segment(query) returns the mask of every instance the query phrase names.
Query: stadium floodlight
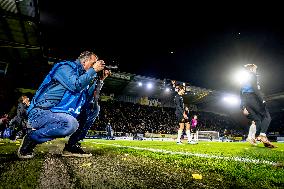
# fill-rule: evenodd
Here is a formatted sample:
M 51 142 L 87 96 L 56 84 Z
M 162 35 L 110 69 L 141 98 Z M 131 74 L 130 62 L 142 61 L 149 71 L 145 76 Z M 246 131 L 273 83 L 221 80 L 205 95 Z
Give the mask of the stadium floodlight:
M 140 87 L 143 86 L 142 82 L 138 82 L 138 86 Z
M 228 96 L 223 97 L 223 101 L 227 104 L 232 105 L 239 105 L 240 103 L 240 99 L 236 96 L 232 95 L 228 95 Z
M 250 75 L 247 71 L 243 70 L 241 70 L 235 74 L 235 81 L 240 84 L 244 83 L 250 80 Z
M 153 84 L 151 83 L 147 83 L 147 89 L 152 89 L 153 88 Z

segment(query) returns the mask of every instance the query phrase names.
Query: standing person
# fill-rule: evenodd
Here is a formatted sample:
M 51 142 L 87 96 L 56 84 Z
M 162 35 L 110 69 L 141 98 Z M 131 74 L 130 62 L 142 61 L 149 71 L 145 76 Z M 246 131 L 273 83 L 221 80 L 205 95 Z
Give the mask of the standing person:
M 4 114 L 0 119 L 0 130 L 1 134 L 0 138 L 4 138 L 4 133 L 6 129 L 8 126 L 9 119 L 9 115 L 8 114 Z
M 184 127 L 185 124 L 186 126 L 186 132 L 189 144 L 195 144 L 192 140 L 191 142 L 190 131 L 190 125 L 188 120 L 188 116 L 186 114 L 184 106 L 183 97 L 182 97 L 185 93 L 185 87 L 183 86 L 178 86 L 177 89 L 177 94 L 174 99 L 176 109 L 175 113 L 178 121 L 179 123 L 179 127 L 177 139 L 177 144 L 182 144 L 181 139 L 182 134 Z
M 185 122 L 186 129 L 186 133 L 188 140 L 188 144 L 196 144 L 196 142 L 192 140 L 192 136 L 193 137 L 191 133 L 193 132 L 191 132 L 192 126 L 190 122 L 190 118 L 189 120 L 190 114 L 189 109 L 186 105 L 185 110 L 185 112 L 187 119 L 186 118 L 184 122 Z
M 261 141 L 264 145 L 266 147 L 271 148 L 275 148 L 276 146 L 271 143 L 268 139 L 266 135 L 269 125 L 271 121 L 271 118 L 266 106 L 263 96 L 260 91 L 260 86 L 258 85 L 257 74 L 256 76 L 257 70 L 257 66 L 254 64 L 246 64 L 248 65 L 244 65 L 244 66 L 248 73 L 249 79 L 246 81 L 242 83 L 242 86 L 240 91 L 241 101 L 241 108 L 243 113 L 251 122 L 254 121 L 256 125 L 256 132 L 258 135 L 257 140 Z
M 21 145 L 18 151 L 18 156 L 21 158 L 31 158 L 34 156 L 33 151 L 37 144 L 40 144 L 54 139 L 68 136 L 75 132 L 79 125 L 77 118 L 80 113 L 82 108 L 89 108 L 88 106 L 84 106 L 87 99 L 93 96 L 93 92 L 95 87 L 97 73 L 104 69 L 105 65 L 103 60 L 99 60 L 97 55 L 92 52 L 86 51 L 81 53 L 76 61 L 63 61 L 55 64 L 37 91 L 31 102 L 28 112 L 28 120 L 33 129 L 33 130 L 23 138 Z M 89 157 L 89 154 L 81 154 L 81 157 Z
M 112 127 L 109 121 L 108 124 L 107 123 L 106 128 L 107 140 L 113 139 L 113 136 Z
M 197 119 L 197 115 L 194 115 L 191 121 L 191 125 L 190 123 L 191 127 L 191 132 L 194 133 L 194 138 L 196 142 L 197 140 L 196 132 L 197 130 L 197 122 L 198 124 Z
M 22 131 L 22 136 L 24 136 L 25 135 L 28 128 L 27 117 L 27 108 L 29 107 L 30 103 L 29 98 L 25 95 L 23 95 L 18 99 L 17 114 L 9 123 L 9 126 L 14 128 L 13 129 L 10 137 L 10 140 L 16 140 L 16 136 L 19 131 Z

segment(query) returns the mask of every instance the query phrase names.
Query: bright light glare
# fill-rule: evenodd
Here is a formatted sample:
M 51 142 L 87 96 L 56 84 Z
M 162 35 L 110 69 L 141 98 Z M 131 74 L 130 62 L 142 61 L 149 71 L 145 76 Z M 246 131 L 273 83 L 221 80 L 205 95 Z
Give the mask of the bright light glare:
M 142 82 L 139 82 L 138 85 L 139 86 L 141 87 L 143 85 Z
M 148 89 L 151 89 L 153 87 L 152 83 L 148 83 L 147 86 Z
M 242 70 L 242 71 L 237 72 L 235 76 L 235 81 L 239 83 L 240 84 L 244 83 L 250 80 L 250 74 L 246 71 Z
M 238 97 L 234 96 L 227 96 L 223 98 L 223 101 L 230 105 L 239 105 L 240 103 L 240 99 Z
M 168 92 L 171 90 L 168 88 L 166 88 L 165 91 Z

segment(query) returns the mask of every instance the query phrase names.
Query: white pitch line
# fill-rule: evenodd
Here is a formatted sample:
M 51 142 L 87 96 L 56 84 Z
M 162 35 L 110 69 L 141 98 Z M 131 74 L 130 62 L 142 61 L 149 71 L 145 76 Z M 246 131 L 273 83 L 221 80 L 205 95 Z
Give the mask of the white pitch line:
M 205 158 L 216 159 L 232 160 L 238 162 L 253 163 L 258 164 L 262 164 L 277 165 L 277 163 L 271 161 L 255 159 L 251 159 L 242 157 L 228 157 L 215 155 L 203 154 L 199 153 L 183 152 L 178 152 L 165 150 L 149 148 L 144 148 L 132 146 L 126 146 L 115 144 L 111 144 L 95 142 L 93 142 L 91 143 L 98 144 L 113 146 L 121 148 L 127 148 L 139 150 L 149 151 L 154 152 L 158 152 L 167 154 L 171 154 L 176 155 L 176 154 L 181 155 L 192 156 Z

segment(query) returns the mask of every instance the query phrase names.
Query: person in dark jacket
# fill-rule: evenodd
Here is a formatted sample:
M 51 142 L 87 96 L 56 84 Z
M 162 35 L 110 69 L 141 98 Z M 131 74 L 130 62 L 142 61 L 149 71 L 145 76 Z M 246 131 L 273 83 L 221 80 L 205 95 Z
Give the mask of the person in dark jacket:
M 112 140 L 113 138 L 113 132 L 112 127 L 109 121 L 108 124 L 106 126 L 106 135 L 107 135 L 106 139 L 108 140 Z
M 10 140 L 16 140 L 16 135 L 20 132 L 18 131 L 22 131 L 22 135 L 24 136 L 25 135 L 28 128 L 27 117 L 27 108 L 29 107 L 30 103 L 29 99 L 26 95 L 22 95 L 18 100 L 17 115 L 9 122 L 9 126 L 13 128 L 10 138 Z
M 182 144 L 181 139 L 182 134 L 184 127 L 185 125 L 186 127 L 186 132 L 188 140 L 188 144 L 196 144 L 195 142 L 191 140 L 190 131 L 190 125 L 188 116 L 186 113 L 184 104 L 182 95 L 183 96 L 185 93 L 185 86 L 179 85 L 178 87 L 174 86 L 177 90 L 177 94 L 174 98 L 175 108 L 176 108 L 175 112 L 179 125 L 177 140 L 177 144 Z
M 242 86 L 240 91 L 241 103 L 241 109 L 244 115 L 253 123 L 255 123 L 256 127 L 256 134 L 258 135 L 257 140 L 261 141 L 264 145 L 266 147 L 271 148 L 275 148 L 276 146 L 271 143 L 268 139 L 266 135 L 271 119 L 270 115 L 266 106 L 266 103 L 264 99 L 263 95 L 260 90 L 260 87 L 258 82 L 257 73 L 257 66 L 254 64 L 248 64 L 244 66 L 247 72 L 248 79 L 242 83 Z
M 4 114 L 0 119 L 0 134 L 1 132 L 0 138 L 4 138 L 4 133 L 7 128 L 8 128 L 9 120 L 9 115 L 8 114 Z

